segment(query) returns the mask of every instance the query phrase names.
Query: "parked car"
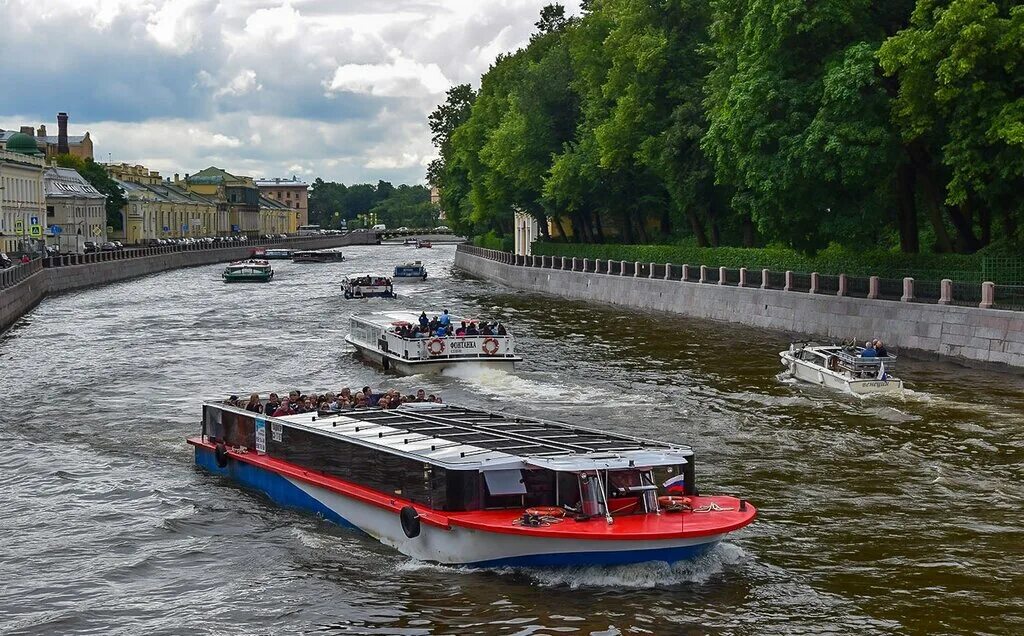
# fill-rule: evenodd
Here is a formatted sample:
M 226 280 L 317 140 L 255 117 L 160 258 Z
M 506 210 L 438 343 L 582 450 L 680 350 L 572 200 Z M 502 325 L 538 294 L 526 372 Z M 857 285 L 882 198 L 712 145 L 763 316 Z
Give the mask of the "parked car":
M 450 227 L 443 225 L 439 226 L 438 226 L 434 229 L 437 231 L 450 231 Z
M 106 252 L 110 252 L 118 250 L 117 246 L 112 242 L 105 242 L 100 245 L 100 250 Z
M 286 234 L 283 233 L 278 235 L 278 238 L 283 239 L 284 239 L 288 238 L 287 234 Z
M 124 245 L 120 241 L 114 240 L 115 241 L 111 241 L 119 251 L 124 249 Z
M 85 241 L 83 244 L 83 249 L 85 253 L 95 253 L 100 251 L 100 246 L 97 242 L 93 241 Z

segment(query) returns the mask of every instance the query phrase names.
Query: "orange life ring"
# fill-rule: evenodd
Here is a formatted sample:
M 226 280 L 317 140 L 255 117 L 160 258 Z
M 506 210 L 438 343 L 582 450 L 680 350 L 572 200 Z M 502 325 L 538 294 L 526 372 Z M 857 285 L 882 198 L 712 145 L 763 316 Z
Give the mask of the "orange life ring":
M 542 506 L 538 507 L 532 507 L 525 510 L 527 515 L 538 516 L 560 517 L 564 517 L 565 513 L 563 508 L 551 506 Z
M 487 355 L 495 355 L 498 351 L 500 347 L 498 340 L 492 337 L 487 337 L 482 341 L 481 348 L 482 352 Z
M 430 355 L 439 355 L 444 352 L 445 344 L 443 340 L 439 338 L 432 338 L 427 344 L 427 350 Z
M 672 496 L 659 496 L 658 501 L 659 507 L 665 508 L 667 510 L 680 510 L 687 507 L 691 507 L 692 501 L 690 497 Z

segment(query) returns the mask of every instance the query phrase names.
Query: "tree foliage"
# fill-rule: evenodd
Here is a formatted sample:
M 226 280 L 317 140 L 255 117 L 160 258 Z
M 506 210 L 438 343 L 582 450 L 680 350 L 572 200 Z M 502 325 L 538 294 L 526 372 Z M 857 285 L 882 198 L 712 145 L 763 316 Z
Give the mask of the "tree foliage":
M 1011 0 L 736 0 L 586 0 L 579 17 L 568 17 L 559 4 L 543 8 L 528 46 L 497 57 L 475 92 L 467 85 L 456 86 L 429 119 L 439 157 L 429 168 L 428 179 L 441 190 L 442 205 L 457 230 L 475 235 L 509 236 L 515 211 L 532 214 L 560 241 L 641 243 L 689 240 L 699 246 L 783 244 L 811 254 L 833 243 L 904 251 L 973 252 L 995 243 L 1019 244 L 1024 213 L 1024 7 Z
M 401 185 L 396 188 L 389 182 L 380 180 L 377 184 L 354 184 L 349 186 L 334 182 L 326 182 L 318 177 L 313 183 L 309 199 L 309 222 L 325 228 L 339 228 L 342 221 L 350 222 L 360 215 L 375 214 L 378 222 L 394 227 L 403 226 L 422 228 L 436 226 L 437 206 L 431 203 L 429 189 L 421 185 Z

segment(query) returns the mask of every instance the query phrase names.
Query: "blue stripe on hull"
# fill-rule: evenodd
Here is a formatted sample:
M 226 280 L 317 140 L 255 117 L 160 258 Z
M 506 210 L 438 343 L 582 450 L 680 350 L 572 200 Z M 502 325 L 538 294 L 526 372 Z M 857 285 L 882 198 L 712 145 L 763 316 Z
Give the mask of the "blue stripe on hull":
M 247 487 L 261 491 L 279 505 L 309 511 L 336 524 L 346 527 L 355 528 L 355 526 L 284 477 L 273 472 L 265 470 L 247 463 L 229 459 L 227 467 L 222 468 L 217 465 L 215 454 L 212 450 L 195 446 L 195 458 L 196 464 L 215 474 L 230 478 Z
M 469 564 L 474 567 L 561 567 L 578 566 L 623 565 L 656 561 L 661 561 L 670 563 L 695 559 L 705 554 L 713 548 L 717 541 L 702 544 L 662 549 L 616 551 L 596 551 L 531 555 L 505 558 Z

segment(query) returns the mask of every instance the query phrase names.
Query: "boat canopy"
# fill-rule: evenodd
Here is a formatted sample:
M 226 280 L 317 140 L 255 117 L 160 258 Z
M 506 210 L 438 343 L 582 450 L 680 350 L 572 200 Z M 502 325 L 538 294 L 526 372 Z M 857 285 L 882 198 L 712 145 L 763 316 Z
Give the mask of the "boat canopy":
M 394 410 L 352 410 L 331 414 L 306 413 L 266 419 L 272 421 L 277 420 L 324 435 L 450 469 L 489 472 L 539 468 L 557 471 L 582 471 L 683 465 L 694 453 L 689 446 L 654 441 L 574 426 L 558 422 L 448 405 L 415 406 L 404 405 Z

